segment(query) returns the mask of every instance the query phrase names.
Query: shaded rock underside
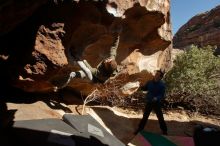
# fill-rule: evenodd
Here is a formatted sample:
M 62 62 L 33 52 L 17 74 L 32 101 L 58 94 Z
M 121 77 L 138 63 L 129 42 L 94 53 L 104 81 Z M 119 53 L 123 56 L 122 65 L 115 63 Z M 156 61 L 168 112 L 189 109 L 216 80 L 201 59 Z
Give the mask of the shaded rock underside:
M 171 33 L 169 9 L 170 2 L 167 0 L 162 2 L 152 1 L 124 1 L 120 0 L 98 1 L 70 1 L 66 0 L 62 1 L 28 1 L 24 0 L 22 4 L 12 0 L 0 2 L 0 18 L 1 23 L 0 32 L 0 41 L 1 45 L 0 52 L 0 64 L 2 69 L 1 76 L 3 82 L 28 92 L 48 92 L 52 90 L 53 85 L 50 81 L 55 79 L 60 80 L 64 79 L 71 71 L 77 71 L 79 68 L 75 63 L 76 58 L 86 59 L 94 67 L 103 59 L 108 56 L 109 50 L 113 42 L 115 32 L 120 32 L 120 41 L 116 60 L 122 69 L 121 72 L 127 76 L 123 81 L 122 85 L 131 82 L 139 80 L 142 83 L 151 78 L 153 71 L 159 68 L 166 70 L 169 66 L 171 58 L 170 51 L 172 49 L 171 42 L 172 35 Z M 74 90 L 79 93 L 89 94 L 95 86 L 88 80 L 75 79 L 68 85 Z

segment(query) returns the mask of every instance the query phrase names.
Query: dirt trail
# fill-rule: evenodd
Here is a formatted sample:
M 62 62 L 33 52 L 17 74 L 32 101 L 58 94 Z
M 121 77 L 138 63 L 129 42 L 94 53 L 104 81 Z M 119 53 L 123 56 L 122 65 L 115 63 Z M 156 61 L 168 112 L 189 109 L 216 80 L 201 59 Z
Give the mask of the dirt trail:
M 60 103 L 56 97 L 52 98 L 43 97 L 38 100 L 30 102 L 32 103 L 18 102 L 8 101 L 7 104 L 8 111 L 15 111 L 13 119 L 14 121 L 21 120 L 35 119 L 54 118 L 62 118 L 62 114 L 67 113 L 71 113 L 79 115 L 82 111 L 82 100 L 77 100 L 70 94 L 65 94 L 64 103 Z M 126 144 L 134 137 L 133 133 L 136 129 L 142 115 L 142 111 L 136 112 L 138 111 L 127 110 L 115 107 L 111 108 L 106 106 L 86 106 L 86 110 L 87 114 L 91 114 L 95 118 L 104 126 L 106 127 L 108 131 L 114 135 L 119 139 Z M 192 135 L 194 126 L 197 124 L 210 125 L 220 128 L 220 118 L 215 117 L 211 118 L 212 117 L 206 117 L 196 114 L 189 116 L 185 111 L 181 110 L 175 111 L 169 111 L 165 112 L 164 116 L 167 123 L 168 129 L 168 135 L 187 136 Z M 145 126 L 145 130 L 160 134 L 161 133 L 157 119 L 154 113 L 152 113 L 149 118 L 147 125 Z

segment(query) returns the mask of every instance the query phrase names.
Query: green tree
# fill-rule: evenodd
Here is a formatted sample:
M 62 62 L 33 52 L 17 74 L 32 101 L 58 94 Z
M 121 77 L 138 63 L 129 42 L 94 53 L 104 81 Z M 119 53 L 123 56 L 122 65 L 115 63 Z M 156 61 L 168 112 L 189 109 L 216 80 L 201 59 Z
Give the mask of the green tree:
M 219 111 L 220 103 L 220 57 L 215 56 L 213 55 L 214 47 L 209 46 L 201 48 L 195 46 L 191 46 L 191 48 L 187 50 L 176 58 L 174 61 L 174 65 L 170 71 L 166 75 L 164 79 L 167 84 L 167 99 L 171 105 L 176 106 L 174 105 L 182 106 L 191 110 L 195 110 L 202 113 L 211 114 L 209 113 L 216 114 L 220 114 L 220 109 Z

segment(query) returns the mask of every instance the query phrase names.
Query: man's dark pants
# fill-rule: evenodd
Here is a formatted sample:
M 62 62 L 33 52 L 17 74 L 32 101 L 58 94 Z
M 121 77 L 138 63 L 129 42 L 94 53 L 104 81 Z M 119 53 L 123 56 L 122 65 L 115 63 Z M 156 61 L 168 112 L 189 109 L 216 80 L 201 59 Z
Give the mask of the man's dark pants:
M 144 112 L 143 117 L 139 124 L 138 131 L 140 131 L 144 129 L 145 125 L 146 124 L 150 114 L 153 109 L 154 111 L 155 112 L 158 119 L 160 126 L 161 131 L 162 129 L 163 134 L 167 134 L 167 128 L 163 115 L 161 107 L 161 103 L 159 102 L 149 102 L 145 107 L 145 108 Z

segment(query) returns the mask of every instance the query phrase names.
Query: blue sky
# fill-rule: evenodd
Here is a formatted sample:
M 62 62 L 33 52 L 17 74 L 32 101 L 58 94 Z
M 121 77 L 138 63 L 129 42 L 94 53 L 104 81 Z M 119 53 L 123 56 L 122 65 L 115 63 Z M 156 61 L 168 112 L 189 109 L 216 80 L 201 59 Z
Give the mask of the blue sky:
M 173 32 L 173 34 L 175 34 L 181 26 L 185 24 L 191 18 L 197 14 L 208 11 L 209 10 L 217 6 L 218 5 L 220 5 L 220 0 L 170 0 L 171 2 L 171 17 Z

